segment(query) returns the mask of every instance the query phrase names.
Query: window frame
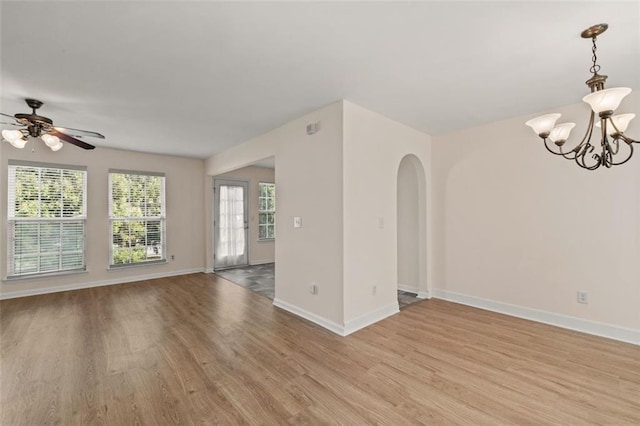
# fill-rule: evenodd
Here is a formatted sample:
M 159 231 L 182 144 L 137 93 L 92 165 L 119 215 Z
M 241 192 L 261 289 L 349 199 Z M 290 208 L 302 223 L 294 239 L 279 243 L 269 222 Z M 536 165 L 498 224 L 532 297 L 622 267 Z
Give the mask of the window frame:
M 132 268 L 167 263 L 166 218 L 166 173 L 134 170 L 109 169 L 108 174 L 108 206 L 109 228 L 109 255 L 108 268 L 109 270 L 125 268 Z M 161 178 L 160 185 L 160 215 L 124 216 L 114 216 L 113 211 L 114 206 L 113 199 L 113 174 L 129 176 L 138 176 L 157 177 Z M 154 221 L 159 221 L 160 244 L 159 259 L 146 259 L 147 253 L 145 253 L 146 260 L 124 263 L 114 263 L 114 235 L 113 231 L 115 222 L 145 222 L 145 237 L 147 224 Z M 136 246 L 130 246 L 129 249 L 133 249 Z M 148 245 L 143 246 L 148 250 Z
M 276 236 L 276 206 L 275 183 L 271 182 L 258 182 L 258 221 L 257 225 L 258 229 L 258 242 L 270 242 L 275 240 Z M 268 186 L 273 187 L 273 197 L 263 197 L 262 194 L 263 193 L 262 188 L 264 186 Z M 273 209 L 261 209 L 262 204 L 261 201 L 263 199 L 268 200 L 273 198 Z M 273 232 L 272 237 L 260 237 L 260 231 L 261 227 L 266 227 L 266 235 L 269 235 L 269 227 L 273 228 Z M 261 215 L 267 215 L 267 223 L 261 223 Z M 269 215 L 273 215 L 273 223 L 271 224 L 268 223 L 268 219 Z
M 86 166 L 35 162 L 14 160 L 9 160 L 7 170 L 7 233 L 6 280 L 11 281 L 83 273 L 87 271 L 87 185 L 88 175 Z M 64 203 L 64 186 L 60 186 L 60 216 L 42 217 L 43 199 L 41 189 L 43 183 L 42 178 L 43 169 L 56 170 L 60 175 L 60 183 L 65 172 L 81 172 L 82 180 L 81 194 L 82 198 L 78 214 L 71 216 L 65 216 Z M 38 170 L 37 184 L 38 188 L 37 216 L 22 216 L 16 215 L 17 179 L 15 174 L 19 168 L 30 168 Z M 36 272 L 16 273 L 16 225 L 21 223 L 28 224 L 37 224 L 36 252 L 24 256 L 35 258 L 38 266 Z M 74 250 L 64 250 L 63 238 L 64 224 L 75 225 L 80 225 L 80 232 L 76 234 L 75 238 L 81 237 L 81 247 Z M 48 241 L 41 236 L 43 225 L 52 224 L 59 225 L 58 237 Z M 42 257 L 58 254 L 58 269 L 42 271 Z M 80 266 L 68 268 L 63 267 L 65 260 L 79 262 Z M 41 251 L 43 246 L 48 244 L 59 247 L 57 251 Z

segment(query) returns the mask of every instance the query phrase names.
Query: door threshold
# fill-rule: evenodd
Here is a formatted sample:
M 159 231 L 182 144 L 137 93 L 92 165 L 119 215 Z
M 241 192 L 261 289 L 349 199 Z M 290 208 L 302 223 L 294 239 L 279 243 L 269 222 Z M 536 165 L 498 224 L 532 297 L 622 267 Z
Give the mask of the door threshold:
M 251 265 L 247 264 L 245 265 L 237 265 L 225 267 L 218 268 L 214 268 L 213 272 L 228 270 L 233 269 L 242 268 L 250 266 Z

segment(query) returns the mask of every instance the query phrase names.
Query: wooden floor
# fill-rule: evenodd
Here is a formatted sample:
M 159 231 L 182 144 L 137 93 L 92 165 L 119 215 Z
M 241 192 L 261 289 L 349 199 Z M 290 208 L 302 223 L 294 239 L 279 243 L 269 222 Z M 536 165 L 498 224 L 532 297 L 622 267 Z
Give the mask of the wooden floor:
M 419 302 L 398 314 L 344 339 L 272 306 L 270 300 L 208 273 L 1 301 L 1 425 L 258 424 L 462 424 L 487 425 L 506 424 L 640 424 L 640 347 L 569 331 L 438 300 Z

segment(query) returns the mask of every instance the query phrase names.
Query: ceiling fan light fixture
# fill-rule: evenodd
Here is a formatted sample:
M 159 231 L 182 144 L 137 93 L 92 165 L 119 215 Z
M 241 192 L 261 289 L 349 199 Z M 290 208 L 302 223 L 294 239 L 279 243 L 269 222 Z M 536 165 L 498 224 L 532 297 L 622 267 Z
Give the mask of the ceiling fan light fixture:
M 51 146 L 49 146 L 51 150 L 55 152 L 56 151 L 60 150 L 63 146 L 63 144 L 62 142 L 58 142 L 58 144 Z
M 56 145 L 60 144 L 60 139 L 56 136 L 48 134 L 42 134 L 41 138 L 47 146 L 51 148 Z
M 596 38 L 607 30 L 608 25 L 603 23 L 591 27 L 581 32 L 581 38 L 592 39 L 592 65 L 589 70 L 593 75 L 585 82 L 591 92 L 582 98 L 591 108 L 586 132 L 580 142 L 568 151 L 563 151 L 563 147 L 575 123 L 564 123 L 554 126 L 561 114 L 548 114 L 529 120 L 525 124 L 533 129 L 536 134 L 541 138 L 546 149 L 551 153 L 569 160 L 574 160 L 579 167 L 589 170 L 595 170 L 602 166 L 608 168 L 626 163 L 633 155 L 634 150 L 632 144 L 640 142 L 629 137 L 624 134 L 635 114 L 625 114 L 613 115 L 614 111 L 619 107 L 622 101 L 632 90 L 626 87 L 619 87 L 604 89 L 607 76 L 598 73 L 601 67 L 597 64 L 596 45 Z M 599 143 L 591 144 L 593 134 L 600 135 Z M 547 141 L 554 142 L 557 148 L 551 148 Z M 600 128 L 604 126 L 601 132 L 594 132 L 594 127 Z M 620 146 L 626 144 L 627 148 L 620 150 Z
M 19 130 L 2 130 L 1 134 L 4 139 L 8 141 L 11 145 L 17 148 L 22 149 L 26 145 L 27 141 L 24 137 L 23 133 Z
M 10 144 L 16 148 L 20 149 L 24 148 L 27 142 L 27 140 L 23 139 L 16 139 L 18 140 L 9 141 Z

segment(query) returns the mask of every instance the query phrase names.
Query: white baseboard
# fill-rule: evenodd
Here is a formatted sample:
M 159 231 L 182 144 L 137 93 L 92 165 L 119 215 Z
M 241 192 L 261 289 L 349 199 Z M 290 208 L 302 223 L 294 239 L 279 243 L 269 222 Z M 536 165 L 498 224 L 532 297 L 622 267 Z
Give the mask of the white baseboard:
M 399 306 L 397 301 L 391 304 L 361 316 L 349 321 L 343 326 L 320 316 L 295 306 L 276 298 L 273 303 L 276 306 L 287 311 L 321 326 L 334 333 L 344 337 L 365 327 L 399 312 Z
M 417 298 L 422 299 L 430 299 L 431 297 L 431 295 L 429 291 L 419 291 L 417 295 Z
M 204 269 L 204 273 L 214 273 L 214 271 L 213 267 L 209 267 Z
M 420 293 L 418 288 L 411 285 L 400 284 L 399 282 L 398 286 L 398 290 L 416 294 Z
M 290 304 L 279 299 L 275 298 L 273 302 L 273 305 L 319 325 L 328 330 L 341 336 L 344 336 L 344 327 L 336 323 L 325 318 Z
M 552 325 L 585 333 L 600 336 L 633 344 L 640 345 L 640 330 L 632 329 L 555 313 L 514 305 L 483 298 L 461 294 L 440 289 L 432 289 L 433 297 L 458 303 L 533 321 Z
M 396 299 L 395 302 L 371 312 L 367 313 L 345 323 L 345 324 L 342 336 L 346 336 L 379 321 L 399 312 L 399 307 L 398 302 Z
M 50 287 L 24 290 L 19 290 L 0 293 L 0 300 L 45 294 L 96 287 L 121 284 L 132 282 L 182 275 L 204 272 L 204 268 L 189 269 L 150 274 L 141 275 L 111 279 L 107 280 L 97 281 Z

